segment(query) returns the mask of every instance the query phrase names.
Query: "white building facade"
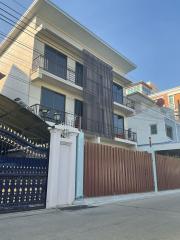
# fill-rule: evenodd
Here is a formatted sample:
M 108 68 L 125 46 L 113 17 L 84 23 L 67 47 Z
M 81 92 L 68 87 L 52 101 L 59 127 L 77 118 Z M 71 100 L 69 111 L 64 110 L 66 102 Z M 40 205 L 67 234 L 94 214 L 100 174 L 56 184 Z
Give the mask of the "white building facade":
M 170 144 L 176 144 L 176 147 L 180 149 L 180 123 L 175 120 L 173 112 L 171 109 L 160 107 L 152 100 L 148 97 L 140 93 L 136 93 L 129 96 L 134 99 L 136 103 L 136 115 L 128 118 L 128 125 L 132 130 L 137 132 L 137 144 L 139 150 L 150 151 L 153 149 L 151 148 L 156 146 L 157 151 L 165 148 L 165 146 L 170 146 Z

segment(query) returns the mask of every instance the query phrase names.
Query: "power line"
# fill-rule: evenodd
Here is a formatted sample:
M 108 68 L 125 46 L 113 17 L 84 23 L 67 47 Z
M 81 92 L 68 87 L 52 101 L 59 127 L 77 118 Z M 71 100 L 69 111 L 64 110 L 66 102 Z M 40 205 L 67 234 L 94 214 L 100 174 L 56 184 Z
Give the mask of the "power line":
M 46 35 L 43 33 L 41 33 L 41 35 L 46 37 L 47 40 L 48 38 L 51 42 L 50 42 L 46 40 L 46 42 L 50 44 L 52 46 L 56 48 L 56 45 L 52 44 L 52 43 L 51 39 Z M 40 36 L 36 36 L 36 37 L 40 42 L 44 44 L 44 41 Z M 0 1 L 0 4 L 2 4 L 6 6 L 12 10 L 15 11 L 14 9 L 13 9 L 9 6 L 5 4 Z M 34 36 L 35 34 L 31 32 L 32 31 L 26 29 L 27 32 L 28 30 L 28 32 L 33 34 L 33 36 L 31 36 L 34 40 Z M 36 29 L 29 25 L 28 25 L 32 30 L 33 28 L 33 32 L 35 29 L 37 34 L 38 31 Z M 27 25 L 27 23 L 26 23 L 21 20 L 17 18 L 20 21 L 18 22 L 25 24 L 23 25 Z M 18 30 L 23 30 L 21 31 L 25 33 L 29 35 L 31 34 L 26 33 L 23 29 L 25 28 L 22 28 Z M 40 52 L 36 49 L 34 49 L 38 52 L 39 52 L 39 54 L 43 55 L 45 54 Z M 10 23 L 8 24 L 10 24 L 16 28 L 18 27 L 13 25 L 15 24 Z M 29 19 L 28 19 L 25 15 L 24 18 L 28 20 L 29 21 L 31 20 Z M 80 58 L 82 56 L 76 53 Z M 20 16 L 21 15 L 20 13 L 16 11 L 16 14 L 17 12 Z M 55 27 L 51 24 L 48 24 L 53 27 Z M 64 47 L 65 48 L 66 48 L 67 51 L 68 49 L 69 48 Z M 12 20 L 10 19 L 10 21 L 14 21 Z M 71 56 L 74 58 L 72 54 Z M 35 26 L 37 25 L 35 24 L 34 24 Z M 16 23 L 15 21 L 14 23 Z M 62 50 L 64 51 L 64 49 Z
M 22 66 L 30 71 L 31 71 L 31 68 L 26 65 L 25 65 L 21 63 L 18 63 L 22 65 L 20 66 Z M 13 60 L 8 57 L 8 56 L 4 56 L 2 57 L 8 60 L 12 61 Z M 18 59 L 18 61 L 22 61 L 20 60 Z M 9 65 L 11 65 L 10 63 Z
M 18 2 L 17 0 L 13 0 L 13 2 L 14 2 L 23 9 L 27 10 L 28 7 L 26 7 Z
M 2 14 L 2 16 L 6 19 L 0 18 L 0 19 L 20 30 L 26 34 L 27 34 L 34 39 L 34 36 L 35 34 L 31 32 L 32 31 L 26 29 L 26 31 L 29 31 L 27 32 L 26 32 L 22 29 L 24 29 L 21 25 L 20 27 L 22 28 L 19 28 L 16 26 L 13 25 L 17 23 L 16 22 Z M 26 23 L 21 20 L 20 20 L 16 17 L 7 11 L 1 8 L 0 9 L 5 12 L 9 15 L 16 19 L 20 22 L 26 25 L 27 25 Z M 9 6 L 5 4 L 0 1 L 0 3 L 9 8 L 13 11 L 17 13 L 18 15 L 22 15 L 20 13 L 13 9 Z M 31 50 L 36 51 L 38 51 L 36 52 L 42 55 L 42 53 L 38 50 L 34 48 L 32 49 L 31 47 Z M 44 44 L 44 41 L 42 42 L 40 37 L 38 36 L 36 36 L 38 40 Z M 29 22 L 31 20 L 25 17 L 23 18 L 28 19 Z M 153 110 L 156 112 L 157 112 L 162 115 L 162 114 L 157 111 Z M 31 27 L 31 26 L 28 27 L 32 28 L 34 30 L 36 29 Z M 28 32 L 32 33 L 34 35 L 29 34 Z M 51 41 L 50 45 L 53 45 Z M 51 39 L 49 38 L 48 38 L 45 34 L 46 38 Z M 14 40 L 15 39 L 11 40 L 14 41 Z M 49 42 L 47 41 L 46 41 L 47 43 Z M 14 24 L 11 23 L 13 22 Z M 42 35 L 44 35 L 43 33 Z M 10 21 L 12 22 L 9 22 Z

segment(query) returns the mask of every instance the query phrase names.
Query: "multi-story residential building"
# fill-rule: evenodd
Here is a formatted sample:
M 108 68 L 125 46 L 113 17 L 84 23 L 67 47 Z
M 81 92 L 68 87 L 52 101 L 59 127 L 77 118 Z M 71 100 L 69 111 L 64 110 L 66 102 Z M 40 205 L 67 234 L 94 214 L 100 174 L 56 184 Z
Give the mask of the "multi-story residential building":
M 127 86 L 126 93 L 128 95 L 134 93 L 139 92 L 145 95 L 149 95 L 153 93 L 157 92 L 157 89 L 155 85 L 150 82 L 144 83 L 146 82 L 140 81 L 142 82 L 134 83 L 128 87 Z
M 143 94 L 139 93 L 135 93 L 128 96 L 133 99 L 134 99 L 136 103 L 135 105 L 136 115 L 128 118 L 128 125 L 132 130 L 137 132 L 137 139 L 138 149 L 146 151 L 150 151 L 152 147 L 158 151 L 165 150 L 178 150 L 180 155 L 180 122 L 176 121 L 172 110 L 168 108 L 157 105 L 156 102 L 149 97 Z
M 168 89 L 164 91 L 158 92 L 149 96 L 158 103 L 160 106 L 164 106 L 169 108 L 173 110 L 175 114 L 176 119 L 179 120 L 180 120 L 180 86 L 170 89 Z
M 127 79 L 126 74 L 136 68 L 132 62 L 118 52 L 48 0 L 36 0 L 29 8 L 2 43 L 0 47 L 0 72 L 6 75 L 0 82 L 0 87 L 1 93 L 17 101 L 22 101 L 29 106 L 37 114 L 49 123 L 64 124 L 72 124 L 76 127 L 81 126 L 85 133 L 85 137 L 90 141 L 100 142 L 130 148 L 136 147 L 136 134 L 129 129 L 127 123 L 127 117 L 134 114 L 134 102 L 126 97 L 126 93 L 124 89 L 132 83 Z

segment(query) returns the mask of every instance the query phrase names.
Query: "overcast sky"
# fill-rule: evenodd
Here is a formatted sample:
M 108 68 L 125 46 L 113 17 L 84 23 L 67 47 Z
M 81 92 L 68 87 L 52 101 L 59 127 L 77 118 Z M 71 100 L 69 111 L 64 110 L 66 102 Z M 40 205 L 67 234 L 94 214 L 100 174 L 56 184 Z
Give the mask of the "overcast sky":
M 156 84 L 160 90 L 173 87 L 180 85 L 180 0 L 92 0 L 88 1 L 84 0 L 53 0 L 53 2 L 68 13 L 82 24 L 84 25 L 132 61 L 137 65 L 137 69 L 131 72 L 129 75 L 132 81 L 150 81 Z M 1 0 L 23 14 L 25 10 L 24 7 L 26 7 L 33 1 L 29 0 L 20 1 L 22 0 Z M 9 30 L 9 26 L 0 20 L 0 28 L 2 31 L 7 33 Z

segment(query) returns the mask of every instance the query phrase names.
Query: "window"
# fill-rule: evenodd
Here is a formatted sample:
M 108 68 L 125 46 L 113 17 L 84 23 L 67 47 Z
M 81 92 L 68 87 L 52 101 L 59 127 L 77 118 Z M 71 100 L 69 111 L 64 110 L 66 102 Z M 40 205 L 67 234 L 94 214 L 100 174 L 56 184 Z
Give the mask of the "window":
M 157 134 L 157 125 L 155 124 L 151 125 L 150 124 L 151 135 L 153 135 Z
M 144 94 L 149 95 L 151 94 L 151 90 L 148 88 L 144 86 L 143 85 L 142 91 Z
M 65 115 L 65 96 L 61 94 L 57 93 L 46 88 L 42 88 L 41 91 L 41 111 L 44 107 L 48 109 L 48 114 L 45 116 L 51 120 L 54 120 L 55 118 L 55 114 L 58 113 L 60 114 L 61 121 L 64 121 Z
M 44 66 L 45 70 L 49 71 L 49 72 L 62 78 L 65 79 L 67 78 L 67 56 L 59 52 L 55 49 L 51 48 L 50 46 L 46 45 L 45 48 L 45 53 Z
M 75 79 L 75 83 L 80 86 L 84 85 L 83 84 L 83 65 L 77 62 L 76 63 L 76 68 Z
M 80 116 L 82 117 L 83 115 L 83 102 L 79 100 L 75 100 L 75 115 Z
M 169 96 L 169 107 L 172 109 L 174 109 L 175 105 L 174 107 L 174 95 L 170 95 L 172 96 Z
M 124 134 L 124 117 L 123 117 L 119 115 L 114 114 L 113 116 L 114 128 L 114 132 L 117 137 L 118 134 L 118 136 L 122 134 Z
M 173 130 L 171 126 L 166 125 L 166 133 L 167 137 L 171 138 L 172 140 L 173 138 Z
M 113 100 L 118 103 L 123 104 L 123 88 L 121 86 L 114 83 L 113 86 Z

